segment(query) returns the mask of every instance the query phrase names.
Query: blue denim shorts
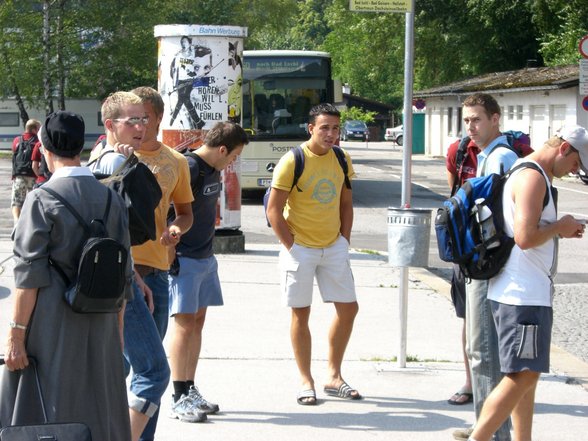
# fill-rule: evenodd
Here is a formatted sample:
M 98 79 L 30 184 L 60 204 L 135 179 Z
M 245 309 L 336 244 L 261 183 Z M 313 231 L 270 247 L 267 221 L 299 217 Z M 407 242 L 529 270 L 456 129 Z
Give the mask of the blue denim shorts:
M 528 370 L 545 373 L 549 373 L 551 335 L 553 320 L 553 308 L 543 306 L 528 306 L 508 305 L 490 300 L 493 317 L 496 324 L 498 337 L 500 366 L 502 372 L 506 374 Z
M 169 275 L 169 315 L 172 316 L 179 313 L 195 314 L 199 309 L 211 306 L 219 306 L 223 305 L 223 300 L 220 282 L 218 275 L 218 263 L 214 255 L 207 258 L 197 259 L 185 257 L 179 257 L 179 271 L 177 276 Z

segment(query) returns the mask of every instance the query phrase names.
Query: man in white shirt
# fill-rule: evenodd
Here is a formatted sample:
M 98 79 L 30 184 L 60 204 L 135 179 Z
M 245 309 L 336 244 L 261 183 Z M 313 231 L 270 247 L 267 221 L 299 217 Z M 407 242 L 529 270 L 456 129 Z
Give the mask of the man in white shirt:
M 531 440 L 532 425 L 535 391 L 541 372 L 549 372 L 549 356 L 553 315 L 552 307 L 553 279 L 556 270 L 558 238 L 582 238 L 586 225 L 567 214 L 557 220 L 556 201 L 551 185 L 553 178 L 577 172 L 581 168 L 586 171 L 588 163 L 588 132 L 583 127 L 572 125 L 561 129 L 556 135 L 548 140 L 541 149 L 526 157 L 521 162 L 533 161 L 542 168 L 543 174 L 531 168 L 518 169 L 505 184 L 503 196 L 505 231 L 515 239 L 515 245 L 503 270 L 489 282 L 488 296 L 498 336 L 500 367 L 504 377 L 487 398 L 470 439 L 472 441 L 489 441 L 501 424 L 511 415 L 515 440 Z M 543 202 L 547 191 L 551 192 L 548 203 L 545 207 Z

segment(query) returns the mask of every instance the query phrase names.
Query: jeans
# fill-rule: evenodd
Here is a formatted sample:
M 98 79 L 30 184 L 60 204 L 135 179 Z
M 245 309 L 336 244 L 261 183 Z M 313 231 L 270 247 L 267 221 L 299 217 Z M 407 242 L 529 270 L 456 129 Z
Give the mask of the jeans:
M 153 294 L 153 301 L 154 305 L 153 318 L 161 340 L 163 340 L 167 331 L 169 314 L 169 296 L 168 275 L 168 271 L 155 270 L 155 271 L 147 275 L 143 279 L 144 281 L 151 290 Z
M 472 388 L 476 418 L 478 418 L 486 399 L 495 386 L 499 383 L 503 376 L 500 370 L 498 342 L 497 334 L 491 310 L 490 302 L 487 298 L 488 281 L 482 280 L 471 280 L 466 286 L 466 353 L 469 360 L 472 380 Z M 510 441 L 510 420 L 507 420 L 498 430 L 494 436 L 495 441 Z
M 169 307 L 169 296 L 168 271 L 156 270 L 143 278 L 143 280 L 152 291 L 154 304 L 153 319 L 161 340 L 163 341 L 168 327 Z M 159 413 L 159 407 L 156 412 L 149 420 L 139 440 L 140 441 L 152 441 L 156 430 Z
M 129 407 L 150 417 L 150 423 L 154 420 L 152 432 L 147 432 L 148 426 L 143 433 L 144 439 L 153 439 L 161 398 L 168 386 L 170 375 L 170 370 L 162 342 L 142 292 L 133 281 L 134 298 L 126 304 L 124 319 L 124 353 L 125 359 L 132 368 L 133 374 L 131 379 L 130 388 L 132 395 L 129 399 Z

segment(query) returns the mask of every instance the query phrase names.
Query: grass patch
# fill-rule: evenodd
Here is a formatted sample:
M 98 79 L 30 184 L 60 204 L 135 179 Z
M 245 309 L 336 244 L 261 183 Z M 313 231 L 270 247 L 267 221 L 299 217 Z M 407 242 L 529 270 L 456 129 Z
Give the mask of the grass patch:
M 367 249 L 360 249 L 356 251 L 366 254 L 375 255 L 381 255 L 381 253 L 379 251 Z

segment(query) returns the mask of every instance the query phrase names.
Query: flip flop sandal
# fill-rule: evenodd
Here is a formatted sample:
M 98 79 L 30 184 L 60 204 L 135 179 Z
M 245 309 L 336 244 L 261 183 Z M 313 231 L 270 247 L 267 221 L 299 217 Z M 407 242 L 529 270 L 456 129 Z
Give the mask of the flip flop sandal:
M 316 397 L 316 393 L 314 389 L 308 389 L 300 392 L 297 397 L 297 403 L 300 405 L 316 405 L 317 403 Z
M 470 392 L 457 391 L 449 400 L 447 400 L 448 404 L 453 405 L 462 405 L 470 403 L 473 401 L 473 394 Z M 462 401 L 461 402 L 462 397 L 466 397 L 466 399 Z
M 340 388 L 326 387 L 324 389 L 324 391 L 327 395 L 350 400 L 359 400 L 363 398 L 356 389 L 351 388 L 345 381 L 338 387 Z

